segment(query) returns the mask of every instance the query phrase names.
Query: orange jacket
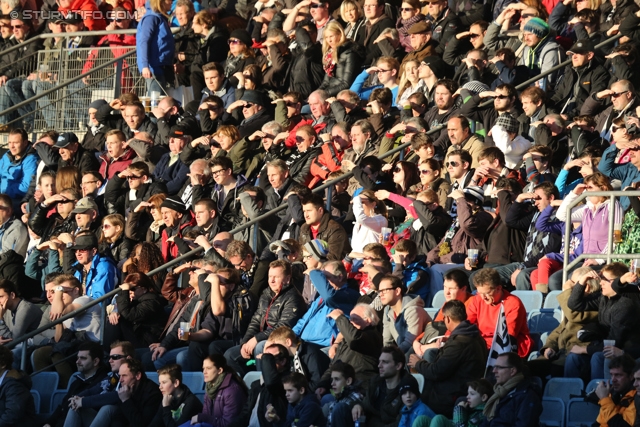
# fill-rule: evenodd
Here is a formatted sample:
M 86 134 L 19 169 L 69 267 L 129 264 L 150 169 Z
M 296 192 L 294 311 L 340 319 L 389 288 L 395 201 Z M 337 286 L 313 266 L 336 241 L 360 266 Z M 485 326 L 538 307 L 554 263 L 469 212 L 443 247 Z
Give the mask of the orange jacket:
M 619 413 L 630 426 L 634 425 L 636 414 L 634 399 L 637 390 L 633 389 L 624 395 L 618 405 L 614 403 L 610 396 L 605 397 L 598 402 L 601 408 L 596 421 L 598 422 L 601 427 L 608 427 L 608 421 Z

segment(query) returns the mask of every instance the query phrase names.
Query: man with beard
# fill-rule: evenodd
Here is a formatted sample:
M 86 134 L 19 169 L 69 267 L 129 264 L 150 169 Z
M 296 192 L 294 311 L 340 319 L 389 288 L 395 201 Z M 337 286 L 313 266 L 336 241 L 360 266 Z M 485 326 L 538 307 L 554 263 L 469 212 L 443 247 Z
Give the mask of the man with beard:
M 450 144 L 446 126 L 449 119 L 456 113 L 457 109 L 455 106 L 455 94 L 458 89 L 458 85 L 453 80 L 447 79 L 442 79 L 436 84 L 435 93 L 435 106 L 430 109 L 426 114 L 424 118 L 427 123 L 430 130 L 443 124 L 444 128 L 433 134 L 434 144 L 438 154 L 443 157 L 447 150 Z

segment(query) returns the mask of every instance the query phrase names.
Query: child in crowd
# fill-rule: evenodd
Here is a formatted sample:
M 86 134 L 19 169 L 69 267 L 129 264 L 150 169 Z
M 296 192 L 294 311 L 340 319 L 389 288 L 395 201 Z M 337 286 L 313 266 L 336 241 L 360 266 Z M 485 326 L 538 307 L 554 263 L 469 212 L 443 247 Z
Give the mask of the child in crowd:
M 412 427 L 477 427 L 483 424 L 485 417 L 483 411 L 486 403 L 493 394 L 493 389 L 491 383 L 484 379 L 468 382 L 468 393 L 466 399 L 460 402 L 454 407 L 453 416 L 453 421 L 448 419 L 442 415 L 438 415 L 430 420 L 426 417 L 420 417 Z
M 303 374 L 297 373 L 292 373 L 284 378 L 282 382 L 285 390 L 287 402 L 289 402 L 286 421 L 282 424 L 272 404 L 267 405 L 267 411 L 265 415 L 267 421 L 277 426 L 288 427 L 325 427 L 326 421 L 316 397 L 311 391 L 307 380 Z
M 350 364 L 340 361 L 336 361 L 331 367 L 331 395 L 334 399 L 323 406 L 323 410 L 324 414 L 327 418 L 327 427 L 331 427 L 333 420 L 338 419 L 343 421 L 342 425 L 351 427 L 355 424 L 349 416 L 354 405 L 362 401 L 363 396 L 358 387 L 355 386 L 356 376 L 355 369 Z
M 424 416 L 432 420 L 436 415 L 427 405 L 420 400 L 420 390 L 416 379 L 411 375 L 405 375 L 400 384 L 399 389 L 399 394 L 401 397 L 404 405 L 401 411 L 401 418 L 398 427 L 413 427 L 418 417 Z

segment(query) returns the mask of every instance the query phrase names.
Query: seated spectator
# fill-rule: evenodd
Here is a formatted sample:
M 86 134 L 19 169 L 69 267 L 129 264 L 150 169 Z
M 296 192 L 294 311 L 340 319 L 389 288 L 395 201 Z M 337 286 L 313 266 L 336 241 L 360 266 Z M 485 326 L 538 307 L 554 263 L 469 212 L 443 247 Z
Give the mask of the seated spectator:
M 0 279 L 0 321 L 0 345 L 6 344 L 38 328 L 42 315 L 42 311 L 39 307 L 20 297 L 17 285 L 6 279 Z
M 350 90 L 358 94 L 359 98 L 364 100 L 368 100 L 373 90 L 377 88 L 385 87 L 391 90 L 393 98 L 392 106 L 395 107 L 399 87 L 397 82 L 400 64 L 395 58 L 384 56 L 377 59 L 376 66 L 364 70 L 358 75 L 352 83 Z M 363 88 L 367 79 L 373 80 L 369 77 L 375 73 L 378 83 Z
M 269 111 L 266 107 L 268 106 L 261 92 L 254 90 L 245 90 L 241 98 L 228 106 L 225 111 L 230 115 L 239 113 L 233 110 L 241 108 L 240 116 L 242 119 L 235 120 L 230 124 L 237 124 L 240 138 L 244 138 L 251 135 L 255 132 L 261 129 L 262 126 L 273 119 Z
M 417 296 L 406 295 L 406 288 L 401 279 L 391 275 L 387 275 L 380 280 L 378 291 L 380 295 L 380 300 L 385 307 L 383 321 L 383 344 L 387 345 L 396 344 L 404 353 L 408 353 L 412 348 L 413 342 L 431 319 L 424 309 L 424 304 L 421 298 Z
M 595 389 L 595 393 L 599 401 L 600 411 L 596 420 L 600 425 L 615 425 L 616 422 L 632 425 L 637 417 L 635 403 L 636 390 L 633 386 L 634 378 L 634 359 L 628 354 L 622 354 L 611 359 L 609 366 L 610 374 L 611 378 L 610 383 L 606 381 L 600 381 Z
M 402 407 L 400 420 L 398 426 L 413 426 L 417 418 L 422 417 L 432 418 L 436 415 L 432 409 L 430 408 L 421 400 L 419 386 L 417 380 L 411 375 L 404 377 L 401 382 L 398 393 L 404 406 Z
M 133 273 L 126 276 L 119 288 L 121 292 L 115 297 L 115 305 L 108 306 L 113 308 L 108 318 L 108 323 L 104 325 L 105 342 L 111 342 L 115 340 L 126 340 L 132 343 L 135 348 L 146 348 L 153 343 L 158 342 L 161 333 L 166 321 L 164 309 L 166 302 L 159 294 L 155 292 L 154 285 L 150 278 L 144 274 L 138 273 Z
M 531 146 L 531 141 L 518 134 L 518 123 L 515 117 L 508 113 L 500 114 L 491 130 L 492 136 L 495 146 L 501 150 L 504 155 L 506 168 L 513 169 L 522 162 L 522 157 Z
M 559 325 L 549 334 L 545 343 L 539 352 L 539 357 L 528 362 L 532 375 L 544 378 L 548 376 L 557 377 L 563 376 L 565 362 L 568 356 L 574 352 L 574 346 L 583 347 L 589 344 L 578 339 L 578 332 L 591 323 L 597 322 L 597 311 L 574 311 L 568 308 L 568 301 L 572 293 L 573 287 L 578 284 L 585 285 L 585 294 L 590 295 L 600 291 L 600 282 L 587 273 L 594 271 L 589 267 L 581 267 L 573 272 L 570 279 L 563 286 L 563 291 L 556 297 L 563 314 L 563 318 Z
M 327 179 L 331 172 L 341 171 L 341 161 L 346 151 L 351 145 L 350 130 L 351 128 L 348 122 L 340 122 L 332 127 L 331 134 L 331 141 L 324 143 L 321 147 L 322 153 L 312 162 L 310 171 L 313 177 L 309 184 L 309 188 L 313 188 L 319 183 Z
M 363 396 L 361 389 L 356 383 L 356 372 L 352 366 L 338 359 L 328 370 L 330 374 L 330 389 L 331 393 L 326 395 L 329 402 L 323 405 L 323 412 L 327 420 L 327 427 L 344 425 L 349 426 L 353 426 L 353 418 L 351 413 L 352 409 L 355 404 L 361 403 Z M 319 396 L 325 391 L 316 389 L 316 395 Z
M 199 331 L 191 332 L 187 338 L 189 345 L 186 356 L 186 364 L 183 356 L 179 359 L 183 361 L 183 366 L 192 370 L 197 370 L 197 366 L 202 363 L 207 354 L 222 355 L 231 347 L 239 345 L 241 336 L 246 329 L 253 313 L 254 301 L 253 295 L 240 286 L 240 278 L 237 270 L 229 268 L 221 268 L 215 273 L 209 274 L 205 280 L 211 284 L 211 312 L 208 311 Z
M 125 222 L 123 216 L 119 214 L 113 214 L 105 217 L 102 222 L 102 235 L 99 248 L 100 252 L 106 255 L 111 255 L 113 259 L 117 264 L 118 268 L 121 269 L 125 262 L 129 258 L 130 253 L 133 248 L 134 242 L 124 236 Z
M 98 160 L 92 151 L 87 149 L 84 144 L 80 144 L 78 138 L 74 132 L 66 132 L 59 135 L 51 146 L 41 140 L 32 145 L 45 166 L 53 170 L 57 170 L 62 167 L 69 166 L 75 166 L 81 173 L 98 170 L 99 166 Z M 104 147 L 102 143 L 99 151 L 102 152 Z
M 284 377 L 282 380 L 288 403 L 289 401 L 286 420 L 284 425 L 309 426 L 324 426 L 326 421 L 319 403 L 310 388 L 306 378 L 303 374 L 297 372 Z M 269 422 L 278 422 L 280 419 L 273 406 L 268 406 L 265 415 L 265 419 Z
M 228 366 L 225 358 L 219 354 L 211 354 L 204 359 L 202 371 L 204 375 L 206 393 L 202 412 L 193 416 L 190 425 L 203 426 L 201 427 L 210 426 L 228 425 L 236 419 L 240 414 L 247 401 L 247 387 L 242 379 Z
M 55 368 L 60 378 L 59 384 L 65 388 L 73 372 L 68 363 L 63 360 L 68 356 L 74 354 L 81 342 L 77 336 L 83 336 L 85 341 L 98 342 L 100 338 L 101 318 L 101 310 L 99 305 L 95 305 L 82 313 L 57 325 L 53 344 L 39 348 L 33 354 L 32 358 L 34 371 L 41 370 L 57 362 Z M 55 293 L 52 303 L 50 318 L 53 321 L 86 305 L 93 299 L 83 293 L 82 283 L 72 275 L 64 274 L 59 276 L 54 280 L 55 286 Z
M 564 61 L 565 57 L 564 49 L 557 43 L 553 37 L 549 37 L 550 31 L 549 25 L 540 18 L 536 17 L 530 19 L 524 26 L 522 34 L 523 42 L 525 46 L 519 64 L 527 66 L 531 71 L 531 76 L 535 76 L 548 70 L 558 65 Z M 539 80 L 537 86 L 546 91 L 552 90 L 560 78 L 560 72 L 556 71 L 544 77 Z
M 470 154 L 473 160 L 471 164 L 472 169 L 478 167 L 478 156 L 479 154 L 485 146 L 484 142 L 471 131 L 469 121 L 466 117 L 459 115 L 457 116 L 451 117 L 447 123 L 447 129 L 450 142 L 451 140 L 451 145 L 447 150 L 447 157 L 454 151 L 464 150 Z
M 165 228 L 161 232 L 161 248 L 163 259 L 167 262 L 179 255 L 177 246 L 174 241 L 175 237 L 181 237 L 195 225 L 195 221 L 192 213 L 182 202 L 178 197 L 174 196 L 165 199 L 160 205 L 160 209 Z
M 124 132 L 114 129 L 105 133 L 107 151 L 100 155 L 101 164 L 99 171 L 106 181 L 128 168 L 136 155 L 135 151 L 125 145 L 127 140 Z
M 299 127 L 295 131 L 295 138 L 296 150 L 292 152 L 286 162 L 292 180 L 302 185 L 309 186 L 313 178 L 311 171 L 313 161 L 321 154 L 321 149 L 319 145 L 321 141 L 313 127 L 309 125 L 304 125 Z
M 417 254 L 422 255 L 428 254 L 438 243 L 442 239 L 452 223 L 452 218 L 443 208 L 439 203 L 439 199 L 436 192 L 430 189 L 422 191 L 418 194 L 413 202 L 413 208 L 417 216 L 416 220 L 411 224 L 410 231 L 410 238 L 419 245 L 417 250 Z
M 636 300 L 622 295 L 616 291 L 621 291 L 625 284 L 635 282 L 636 278 L 635 273 L 629 272 L 626 266 L 621 263 L 612 263 L 603 267 L 600 273 L 600 283 L 601 291 L 585 295 L 586 284 L 576 284 L 573 288 L 568 303 L 568 308 L 577 312 L 598 311 L 598 322 L 595 326 L 595 335 L 593 327 L 587 327 L 585 331 L 588 334 L 582 336 L 585 341 L 591 341 L 589 345 L 585 347 L 574 346 L 565 362 L 565 376 L 572 377 L 584 377 L 588 379 L 605 378 L 605 368 L 612 356 L 618 356 L 623 352 L 635 357 L 639 340 L 637 318 L 629 313 L 637 309 Z M 604 340 L 612 340 L 616 342 L 613 346 L 604 347 Z M 597 272 L 590 272 L 586 278 L 598 278 Z M 586 371 L 591 375 L 585 375 Z
M 329 96 L 335 96 L 341 91 L 349 88 L 356 78 L 360 65 L 365 58 L 365 53 L 361 46 L 354 42 L 346 38 L 343 28 L 336 20 L 328 23 L 324 29 L 323 34 L 324 38 L 322 42 L 323 46 L 323 67 L 326 74 L 322 83 L 318 89 L 326 91 Z
M 226 261 L 225 265 L 229 267 L 233 266 L 240 274 L 240 284 L 242 288 L 248 290 L 253 293 L 256 300 L 260 295 L 262 289 L 258 291 L 255 285 L 254 275 L 256 271 L 256 264 L 258 260 L 249 244 L 243 241 L 233 240 L 227 246 L 224 255 Z M 218 251 L 210 253 L 215 258 L 216 252 Z
M 387 216 L 387 208 L 383 201 L 377 199 L 373 190 L 365 190 L 357 194 L 353 199 L 353 213 L 356 220 L 351 238 L 352 246 L 351 258 L 361 258 L 364 246 L 370 243 L 378 243 L 382 237 L 382 229 L 388 226 Z
M 24 258 L 26 255 L 29 242 L 27 228 L 23 222 L 13 216 L 13 202 L 9 196 L 5 194 L 0 194 L 0 228 L 3 232 L 0 242 L 0 254 L 11 251 L 15 252 Z M 47 197 L 51 197 L 50 193 Z
M 374 427 L 379 427 L 396 424 L 403 405 L 399 392 L 401 381 L 406 377 L 411 375 L 405 368 L 406 364 L 404 352 L 395 346 L 386 346 L 381 349 L 378 367 L 379 375 L 371 379 L 363 401 L 353 406 L 352 415 L 354 420 L 359 420 L 362 415 L 366 416 L 367 423 Z
M 0 371 L 4 379 L 0 385 L 0 416 L 8 426 L 28 425 L 36 422 L 36 411 L 33 397 L 30 392 L 32 384 L 31 378 L 22 372 L 12 370 L 13 360 L 13 353 L 7 348 L 0 345 Z
M 408 294 L 420 296 L 424 302 L 429 291 L 428 280 L 428 267 L 425 262 L 425 257 L 417 254 L 418 249 L 416 244 L 413 240 L 407 239 L 399 241 L 394 248 L 395 251 L 392 257 L 394 261 L 394 275 L 402 278 Z
M 299 243 L 303 245 L 312 240 L 317 239 L 324 240 L 328 245 L 328 252 L 327 259 L 332 260 L 341 260 L 348 252 L 349 245 L 346 232 L 342 226 L 331 218 L 328 212 L 325 211 L 324 202 L 321 196 L 317 195 L 312 195 L 301 201 L 305 223 L 300 228 Z
M 365 167 L 362 163 L 363 159 L 377 155 L 378 149 L 376 142 L 377 136 L 373 127 L 369 121 L 364 118 L 353 123 L 350 135 L 352 147 L 346 150 L 342 162 L 342 169 L 346 172 L 351 171 L 355 166 Z
M 162 240 L 162 232 L 166 226 L 163 219 L 161 204 L 166 200 L 166 196 L 163 192 L 150 197 L 146 202 L 141 202 L 133 211 L 129 212 L 125 226 L 125 235 L 132 240 L 140 242 L 141 241 L 153 243 L 160 248 Z
M 580 111 L 580 115 L 588 115 L 594 117 L 597 124 L 595 129 L 605 139 L 610 139 L 612 130 L 611 125 L 613 120 L 624 115 L 626 111 L 634 111 L 640 105 L 639 100 L 635 93 L 635 89 L 632 83 L 628 80 L 623 79 L 613 82 L 608 89 L 593 93 L 586 99 Z M 615 94 L 621 94 L 617 96 L 612 96 Z
M 188 166 L 181 162 L 179 155 L 184 146 L 190 142 L 191 137 L 188 130 L 179 125 L 173 127 L 169 133 L 169 147 L 170 151 L 162 156 L 157 164 L 152 177 L 159 183 L 166 185 L 168 196 L 173 196 L 177 194 L 183 186 L 188 178 L 187 175 L 189 171 Z
M 108 104 L 104 105 L 97 110 L 96 117 L 98 123 L 103 124 L 108 133 L 112 130 L 118 130 L 122 132 L 122 140 L 127 141 L 134 137 L 137 132 L 148 132 L 154 140 L 157 132 L 157 127 L 146 114 L 144 106 L 137 100 L 133 100 L 126 104 L 117 99 Z M 122 115 L 113 114 L 114 109 L 121 109 Z M 140 37 L 136 40 L 140 43 Z
M 486 418 L 483 411 L 487 401 L 493 394 L 493 387 L 491 383 L 484 379 L 481 379 L 468 382 L 468 389 L 466 399 L 454 406 L 453 413 L 453 421 L 448 420 L 444 415 L 437 415 L 430 421 L 438 426 L 448 427 L 457 425 L 463 427 L 470 427 L 480 425 Z
M 202 412 L 203 406 L 199 399 L 192 392 L 182 381 L 182 368 L 177 364 L 165 366 L 158 371 L 158 378 L 162 399 L 160 408 L 149 425 L 151 427 L 171 427 L 178 426 L 191 421 L 193 417 Z
M 279 326 L 287 326 L 292 327 L 306 313 L 306 305 L 301 295 L 290 283 L 291 279 L 291 266 L 287 261 L 277 260 L 270 263 L 268 288 L 263 291 L 258 302 L 257 309 L 253 315 L 240 345 L 231 348 L 224 353 L 229 365 L 237 372 L 243 376 L 247 371 L 246 361 L 252 358 L 255 354 L 259 354 L 265 344 L 258 346 L 260 342 L 266 341 L 273 330 Z
M 467 320 L 471 323 L 477 325 L 482 336 L 485 340 L 487 348 L 491 348 L 492 341 L 499 312 L 503 305 L 509 335 L 518 354 L 525 358 L 532 351 L 533 341 L 530 336 L 526 318 L 526 311 L 520 299 L 512 295 L 501 286 L 499 274 L 493 268 L 484 268 L 474 275 L 473 280 L 477 293 L 466 305 L 467 309 Z
M 494 393 L 486 402 L 483 412 L 486 419 L 483 425 L 489 427 L 508 425 L 520 425 L 530 427 L 539 426 L 539 418 L 542 412 L 540 390 L 532 381 L 524 376 L 522 359 L 515 353 L 501 353 L 497 358 L 493 367 L 493 372 L 496 378 L 496 384 L 494 388 Z
M 14 211 L 19 212 L 20 203 L 29 188 L 32 178 L 36 173 L 36 169 L 38 162 L 38 158 L 36 154 L 30 146 L 27 134 L 25 130 L 17 127 L 9 132 L 8 143 L 8 150 L 0 159 L 0 193 L 8 195 L 12 199 Z
M 77 372 L 73 376 L 74 380 L 70 381 L 68 390 L 61 403 L 56 408 L 52 408 L 53 412 L 47 419 L 46 425 L 50 427 L 63 427 L 65 422 L 66 416 L 70 409 L 70 402 L 71 398 L 86 390 L 90 389 L 104 380 L 110 370 L 104 362 L 104 352 L 99 343 L 89 342 L 84 342 L 78 348 L 78 353 L 76 361 Z
M 640 141 L 635 137 L 627 145 L 621 144 L 620 148 L 617 144 L 612 144 L 603 152 L 601 161 L 597 165 L 600 172 L 612 180 L 620 180 L 623 189 L 640 179 L 640 155 L 636 155 L 636 149 Z M 617 164 L 616 160 L 620 154 L 620 150 L 624 148 L 634 148 L 629 154 L 629 163 Z M 619 202 L 623 210 L 628 210 L 630 203 L 629 198 L 623 196 Z
M 114 174 L 107 184 L 104 195 L 104 199 L 107 209 L 111 214 L 124 212 L 126 217 L 143 202 L 147 202 L 152 195 L 162 193 L 167 194 L 167 189 L 166 184 L 155 179 L 153 179 L 147 164 L 143 162 L 133 162 L 124 170 L 118 174 Z
M 422 396 L 423 402 L 435 412 L 448 416 L 452 414 L 453 404 L 459 397 L 464 396 L 466 386 L 468 382 L 483 375 L 486 365 L 486 358 L 488 354 L 485 343 L 477 326 L 468 321 L 464 303 L 455 299 L 445 303 L 442 310 L 445 327 L 450 334 L 447 339 L 438 339 L 444 342 L 433 359 L 428 361 L 415 354 L 411 354 L 408 365 L 424 376 L 425 380 Z

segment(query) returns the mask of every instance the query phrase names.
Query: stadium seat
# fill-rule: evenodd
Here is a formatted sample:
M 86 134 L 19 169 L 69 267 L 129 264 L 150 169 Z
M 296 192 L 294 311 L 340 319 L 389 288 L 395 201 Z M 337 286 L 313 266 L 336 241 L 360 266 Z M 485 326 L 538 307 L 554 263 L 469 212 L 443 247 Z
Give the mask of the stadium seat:
M 562 311 L 558 309 L 536 309 L 528 312 L 528 325 L 530 333 L 541 333 L 553 331 L 560 323 L 562 319 Z
M 584 401 L 582 398 L 576 398 L 570 400 L 566 410 L 567 416 L 567 421 L 565 425 L 567 427 L 589 427 L 596 421 L 600 407 L 596 404 Z
M 50 412 L 52 412 L 62 403 L 65 396 L 68 392 L 68 390 L 57 390 L 52 394 L 51 398 L 50 407 Z
M 417 380 L 420 392 L 422 393 L 424 386 L 425 380 L 423 375 L 419 373 L 412 373 L 412 376 Z
M 50 408 L 50 404 L 52 396 L 58 387 L 59 377 L 57 372 L 42 372 L 31 377 L 32 381 L 32 389 L 38 391 L 40 398 L 40 409 L 41 413 L 47 413 L 51 412 Z
M 592 380 L 588 383 L 586 388 L 585 391 L 587 394 L 595 390 L 599 382 L 606 381 L 608 381 L 604 379 L 596 379 Z
M 546 296 L 544 300 L 544 303 L 542 308 L 547 309 L 553 309 L 560 308 L 559 303 L 557 299 L 557 296 L 563 291 L 550 291 Z
M 445 302 L 444 292 L 445 291 L 441 290 L 434 295 L 432 302 L 432 307 L 435 308 L 439 309 L 443 306 Z
M 41 401 L 39 391 L 31 389 L 30 391 L 34 401 L 34 403 L 36 414 L 41 414 L 40 409 Z
M 440 309 L 439 308 L 435 308 L 431 307 L 433 308 L 425 308 L 425 310 L 429 315 L 432 320 L 434 319 Z
M 542 293 L 538 291 L 526 290 L 515 290 L 511 292 L 511 294 L 518 297 L 522 302 L 525 308 L 527 313 L 531 312 L 532 310 L 541 309 L 544 297 Z
M 148 372 L 145 372 L 147 378 L 151 380 L 157 384 L 159 384 L 158 374 L 157 371 L 152 371 Z
M 258 380 L 262 379 L 262 373 L 259 371 L 251 371 L 253 372 L 249 372 L 244 376 L 243 380 L 249 389 L 250 388 L 251 388 L 252 383 Z
M 573 398 L 580 397 L 584 388 L 583 381 L 579 378 L 552 378 L 547 383 L 545 387 L 543 396 L 545 397 L 561 399 L 565 404 L 568 404 L 569 400 Z
M 565 411 L 565 405 L 562 399 L 551 397 L 543 397 L 542 402 L 542 412 L 539 419 L 540 425 L 542 427 L 564 427 Z
M 202 372 L 182 372 L 183 379 L 183 383 L 193 392 L 204 390 L 204 377 Z

